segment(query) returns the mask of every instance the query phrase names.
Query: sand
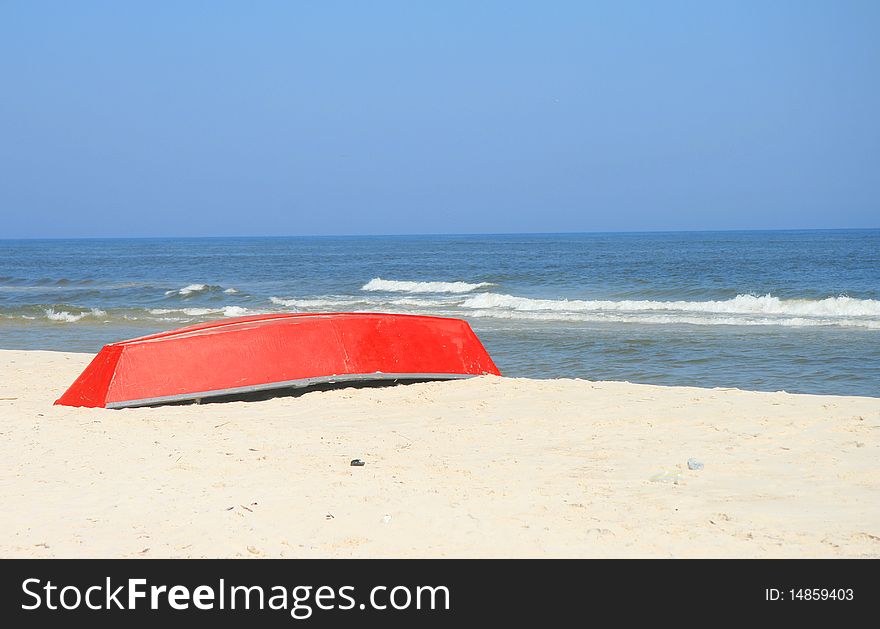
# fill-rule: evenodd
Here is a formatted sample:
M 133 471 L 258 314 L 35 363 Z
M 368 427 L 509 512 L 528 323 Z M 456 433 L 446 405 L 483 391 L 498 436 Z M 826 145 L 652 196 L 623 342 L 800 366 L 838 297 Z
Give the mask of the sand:
M 264 401 L 121 410 L 57 408 L 52 403 L 92 357 L 84 354 L 0 350 L 0 557 L 879 557 L 880 550 L 880 398 L 797 395 L 570 380 L 534 380 L 491 377 L 375 389 L 346 389 Z M 688 470 L 689 457 L 704 463 L 703 470 Z M 364 467 L 350 467 L 353 458 L 364 459 Z

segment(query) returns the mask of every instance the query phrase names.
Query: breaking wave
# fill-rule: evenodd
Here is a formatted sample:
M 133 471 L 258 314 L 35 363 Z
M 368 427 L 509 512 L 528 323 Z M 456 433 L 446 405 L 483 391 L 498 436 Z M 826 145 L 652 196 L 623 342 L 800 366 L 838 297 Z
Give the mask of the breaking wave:
M 606 300 L 558 300 L 534 299 L 494 293 L 486 293 L 468 298 L 461 305 L 466 308 L 502 308 L 525 311 L 558 311 L 581 312 L 610 311 L 670 311 L 727 314 L 752 314 L 837 317 L 844 316 L 880 316 L 880 300 L 864 300 L 841 296 L 818 300 L 800 299 L 785 300 L 772 296 L 739 295 L 732 299 L 717 301 L 667 301 L 633 300 L 612 301 Z
M 0 308 L 0 320 L 6 321 L 15 320 L 69 323 L 116 323 L 136 321 L 146 322 L 155 321 L 167 322 L 186 321 L 203 318 L 238 317 L 267 311 L 263 309 L 254 311 L 244 307 L 232 305 L 213 308 L 110 308 L 106 309 L 85 307 L 65 304 L 57 305 L 31 305 L 15 308 Z
M 150 309 L 148 312 L 153 315 L 183 315 L 193 317 L 202 317 L 210 315 L 221 315 L 227 317 L 232 317 L 243 316 L 252 313 L 249 309 L 238 306 L 226 306 L 221 308 L 193 308 L 165 309 Z
M 711 301 L 593 300 L 560 300 L 534 299 L 493 293 L 470 296 L 461 303 L 461 307 L 473 310 L 473 316 L 551 320 L 662 323 L 684 323 L 704 325 L 775 325 L 798 326 L 836 325 L 880 329 L 880 301 L 857 299 L 844 296 L 815 300 L 805 299 L 782 299 L 772 296 L 739 295 L 732 299 Z
M 106 311 L 95 308 L 85 311 L 73 313 L 66 310 L 57 311 L 53 308 L 47 308 L 45 311 L 46 318 L 51 321 L 55 321 L 69 323 L 73 323 L 87 317 L 98 318 L 104 317 L 107 315 Z M 25 316 L 24 318 L 29 318 Z
M 221 291 L 225 293 L 233 293 L 238 292 L 234 289 L 225 289 L 224 291 L 223 286 L 193 283 L 178 289 L 169 290 L 165 291 L 165 295 L 169 296 L 176 295 L 186 297 L 200 293 L 213 292 L 217 292 Z
M 373 278 L 360 289 L 366 291 L 400 292 L 417 293 L 466 293 L 494 285 L 488 282 L 470 283 L 460 281 L 452 282 L 429 282 L 407 281 L 385 280 L 381 278 Z
M 427 299 L 422 299 L 406 297 L 393 298 L 383 297 L 358 297 L 335 295 L 316 298 L 294 299 L 285 299 L 274 296 L 269 299 L 272 304 L 288 309 L 329 309 L 348 310 L 356 308 L 361 309 L 379 309 L 386 310 L 390 307 L 397 308 L 433 309 L 454 307 L 460 303 L 461 298 L 448 298 L 439 297 Z
M 251 313 L 247 308 L 236 306 L 227 306 L 223 308 L 223 316 L 228 317 L 234 317 L 243 316 L 247 315 Z
M 840 296 L 821 299 L 783 299 L 770 295 L 739 295 L 731 299 L 698 301 L 541 299 L 487 292 L 474 294 L 397 295 L 391 294 L 349 295 L 316 295 L 299 298 L 272 297 L 263 302 L 246 297 L 247 306 L 214 304 L 184 306 L 100 308 L 62 303 L 35 304 L 12 308 L 0 308 L 0 319 L 72 323 L 138 321 L 184 322 L 271 312 L 376 312 L 422 314 L 528 322 L 614 323 L 767 326 L 805 327 L 830 326 L 880 330 L 880 300 L 862 299 Z
M 428 297 L 361 297 L 338 295 L 298 299 L 270 298 L 272 304 L 283 309 L 297 311 L 314 311 L 319 310 L 405 312 L 528 321 L 544 321 L 713 325 L 787 326 L 791 327 L 836 326 L 880 329 L 880 300 L 857 299 L 844 296 L 821 299 L 782 299 L 772 296 L 739 295 L 733 299 L 698 301 L 536 299 L 496 293 L 482 293 L 473 295 L 452 295 Z
M 880 331 L 880 321 L 867 319 L 837 319 L 794 317 L 749 317 L 701 315 L 628 314 L 543 312 L 515 312 L 499 310 L 478 310 L 468 314 L 470 317 L 481 318 L 554 322 L 589 323 L 680 324 L 710 326 L 716 325 L 737 326 L 768 326 L 801 327 L 832 326 L 862 328 Z
M 269 301 L 274 305 L 293 310 L 316 308 L 345 308 L 367 303 L 367 300 L 356 298 L 340 296 L 330 296 L 322 298 L 290 299 L 286 299 L 272 296 Z

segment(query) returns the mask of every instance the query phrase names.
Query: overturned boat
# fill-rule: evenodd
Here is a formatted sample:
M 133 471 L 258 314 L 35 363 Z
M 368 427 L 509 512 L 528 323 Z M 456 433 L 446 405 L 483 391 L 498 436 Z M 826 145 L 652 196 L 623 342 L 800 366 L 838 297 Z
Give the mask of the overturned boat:
M 80 407 L 125 408 L 221 398 L 238 399 L 265 392 L 283 393 L 285 389 L 302 389 L 328 385 L 365 384 L 453 379 L 500 373 L 468 323 L 459 319 L 415 315 L 356 313 L 333 313 L 329 314 L 276 314 L 242 317 L 209 322 L 139 338 L 106 345 L 55 404 Z

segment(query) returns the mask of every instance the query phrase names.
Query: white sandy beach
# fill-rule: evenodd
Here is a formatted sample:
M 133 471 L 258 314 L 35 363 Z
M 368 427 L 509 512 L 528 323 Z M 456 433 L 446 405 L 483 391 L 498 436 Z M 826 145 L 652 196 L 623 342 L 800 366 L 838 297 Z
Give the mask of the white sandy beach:
M 377 389 L 341 390 L 264 401 L 122 410 L 76 409 L 51 405 L 90 360 L 90 355 L 31 351 L 0 351 L 0 557 L 879 557 L 880 550 L 880 398 L 816 396 L 564 380 L 488 378 Z M 692 456 L 706 465 L 702 471 L 687 470 L 686 460 Z M 365 467 L 350 467 L 353 458 L 364 459 Z

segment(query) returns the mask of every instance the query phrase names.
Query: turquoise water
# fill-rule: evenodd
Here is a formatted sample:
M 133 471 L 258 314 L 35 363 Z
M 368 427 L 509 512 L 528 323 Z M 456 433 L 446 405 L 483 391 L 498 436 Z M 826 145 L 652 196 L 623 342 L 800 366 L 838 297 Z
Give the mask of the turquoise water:
M 506 376 L 573 377 L 667 384 L 877 396 L 880 392 L 880 230 L 829 231 L 453 236 L 0 241 L 0 348 L 97 351 L 104 343 L 211 319 L 261 312 L 380 311 L 458 316 L 468 319 Z

